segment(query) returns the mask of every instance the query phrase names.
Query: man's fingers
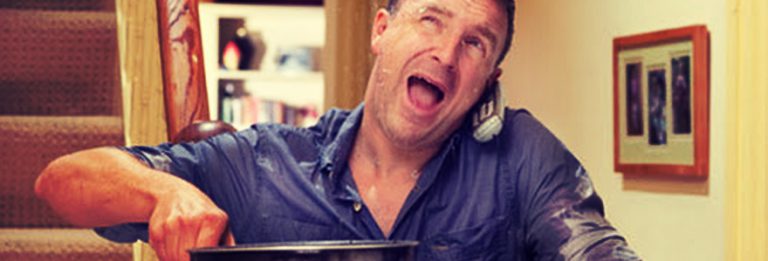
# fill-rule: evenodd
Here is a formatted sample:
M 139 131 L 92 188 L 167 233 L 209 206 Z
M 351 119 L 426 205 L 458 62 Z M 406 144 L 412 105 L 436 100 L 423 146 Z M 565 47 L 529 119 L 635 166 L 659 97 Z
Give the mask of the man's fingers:
M 200 223 L 196 222 L 187 222 L 183 228 L 180 232 L 179 244 L 177 248 L 173 250 L 177 252 L 179 259 L 180 260 L 186 261 L 190 260 L 188 250 L 196 247 L 196 239 L 200 229 Z
M 229 246 L 235 246 L 236 242 L 235 241 L 234 236 L 230 229 L 227 229 L 225 235 L 224 239 L 223 237 L 223 243 L 220 245 Z
M 166 227 L 164 232 L 166 233 L 166 242 L 164 250 L 167 256 L 167 259 L 163 261 L 176 261 L 180 260 L 179 254 L 177 249 L 179 249 L 179 241 L 181 236 L 179 229 L 179 225 L 177 224 L 165 223 Z
M 196 240 L 195 247 L 202 247 L 217 246 L 219 242 L 226 227 L 227 221 L 227 216 L 223 212 L 218 215 L 211 215 L 205 218 L 205 222 L 202 222 Z
M 213 204 L 207 196 L 189 184 L 181 183 L 189 186 L 169 190 L 168 194 L 162 194 L 149 219 L 150 231 L 150 242 L 160 259 L 164 261 L 173 261 L 180 260 L 189 261 L 189 248 L 217 246 L 228 221 L 227 214 Z
M 186 248 L 183 244 L 186 237 L 194 236 L 193 232 L 190 231 L 190 223 L 185 221 L 182 217 L 171 215 L 170 218 L 160 225 L 161 226 L 163 246 L 161 248 L 165 257 L 162 261 L 176 261 L 183 260 L 187 261 L 189 259 L 183 259 Z
M 155 253 L 160 260 L 167 260 L 168 257 L 165 251 L 165 238 L 166 236 L 158 226 L 156 227 L 151 227 L 150 235 L 149 238 L 150 244 L 155 251 Z
M 222 232 L 220 228 L 216 228 L 208 226 L 203 226 L 201 228 L 196 241 L 196 247 L 202 247 L 217 246 L 221 233 Z

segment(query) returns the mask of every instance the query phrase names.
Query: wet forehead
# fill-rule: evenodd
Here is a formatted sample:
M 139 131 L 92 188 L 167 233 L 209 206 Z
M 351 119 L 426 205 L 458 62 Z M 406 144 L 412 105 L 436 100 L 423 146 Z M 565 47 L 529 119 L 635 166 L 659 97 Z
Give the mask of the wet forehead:
M 489 19 L 488 23 L 504 25 L 506 22 L 506 11 L 503 5 L 503 0 L 399 0 L 396 9 L 402 11 L 411 12 L 409 13 L 428 11 L 436 11 L 451 15 L 455 14 L 459 14 L 470 17 L 485 17 Z
M 499 37 L 492 37 L 502 39 L 507 27 L 506 11 L 499 0 L 401 0 L 398 4 L 398 13 L 403 13 L 408 16 L 417 16 L 421 14 L 428 13 L 436 14 L 450 18 L 459 18 L 465 23 L 472 23 L 466 25 L 477 27 L 485 34 L 492 34 Z

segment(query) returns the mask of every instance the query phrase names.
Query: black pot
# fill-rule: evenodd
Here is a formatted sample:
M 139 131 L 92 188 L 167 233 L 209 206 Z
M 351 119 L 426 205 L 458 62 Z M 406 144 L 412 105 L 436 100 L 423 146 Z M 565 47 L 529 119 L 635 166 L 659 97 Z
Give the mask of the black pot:
M 414 251 L 419 242 L 413 241 L 305 241 L 303 242 L 292 242 L 261 244 L 251 244 L 228 247 L 199 248 L 190 250 L 191 261 L 243 261 L 247 260 L 284 261 L 342 261 L 355 260 L 378 261 L 409 261 L 414 259 Z

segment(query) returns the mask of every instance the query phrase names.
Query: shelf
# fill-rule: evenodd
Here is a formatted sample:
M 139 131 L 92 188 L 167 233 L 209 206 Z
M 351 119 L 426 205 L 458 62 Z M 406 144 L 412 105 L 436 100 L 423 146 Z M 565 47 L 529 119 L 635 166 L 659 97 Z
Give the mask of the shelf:
M 257 71 L 230 71 L 220 70 L 218 78 L 222 80 L 243 80 L 245 85 L 245 90 L 252 95 L 264 99 L 284 102 L 289 105 L 298 106 L 313 106 L 318 107 L 323 101 L 323 74 L 318 72 L 306 73 L 272 73 Z
M 247 92 L 254 96 L 264 99 L 286 102 L 284 103 L 295 106 L 314 106 L 319 110 L 318 104 L 322 104 L 323 96 L 322 79 L 319 81 L 302 81 L 298 80 L 294 81 L 251 81 L 245 82 L 245 88 Z
M 323 108 L 324 96 L 324 78 L 322 72 L 280 72 L 275 63 L 279 48 L 314 47 L 322 48 L 325 41 L 325 14 L 322 6 L 249 5 L 210 3 L 200 3 L 200 19 L 209 102 L 210 114 L 213 118 L 218 119 L 219 99 L 219 81 L 229 80 L 242 81 L 242 85 L 246 92 L 260 99 L 276 101 L 290 106 Z M 232 18 L 243 19 L 246 30 L 250 33 L 258 33 L 266 46 L 260 70 L 232 71 L 220 69 L 219 60 L 219 23 L 222 18 Z

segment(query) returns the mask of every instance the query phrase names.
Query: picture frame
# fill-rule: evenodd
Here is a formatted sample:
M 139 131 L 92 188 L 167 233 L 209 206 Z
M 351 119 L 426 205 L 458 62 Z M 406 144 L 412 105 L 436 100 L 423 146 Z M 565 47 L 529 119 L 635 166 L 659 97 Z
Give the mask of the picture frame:
M 619 37 L 613 39 L 613 71 L 614 171 L 626 174 L 702 178 L 708 178 L 709 141 L 709 33 L 705 25 L 694 25 L 685 27 Z

